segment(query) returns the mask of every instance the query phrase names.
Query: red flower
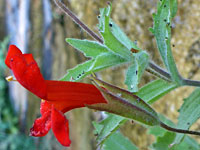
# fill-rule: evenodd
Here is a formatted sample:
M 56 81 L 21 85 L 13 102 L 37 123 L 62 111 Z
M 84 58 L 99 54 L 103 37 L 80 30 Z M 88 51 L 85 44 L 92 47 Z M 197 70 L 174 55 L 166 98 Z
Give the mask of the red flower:
M 31 54 L 24 54 L 14 45 L 10 45 L 6 58 L 5 62 L 8 67 L 12 70 L 14 75 L 16 79 L 22 86 L 42 99 L 40 110 L 42 115 L 40 118 L 36 119 L 30 132 L 30 135 L 35 136 L 45 136 L 52 127 L 52 129 L 54 134 L 59 142 L 64 146 L 69 146 L 71 142 L 69 138 L 69 132 L 68 121 L 64 115 L 64 113 L 74 108 L 84 107 L 86 104 L 89 105 L 99 103 L 106 103 L 106 101 L 103 97 L 98 89 L 94 85 L 82 83 L 74 82 L 61 81 L 45 80 L 44 79 L 36 62 Z

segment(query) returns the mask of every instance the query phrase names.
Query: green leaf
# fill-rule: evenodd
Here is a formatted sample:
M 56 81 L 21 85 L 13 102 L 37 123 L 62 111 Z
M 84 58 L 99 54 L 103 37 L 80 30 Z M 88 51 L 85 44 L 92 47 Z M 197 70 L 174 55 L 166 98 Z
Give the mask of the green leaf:
M 174 18 L 177 12 L 178 7 L 178 3 L 177 0 L 170 0 L 170 8 L 171 14 L 171 18 Z
M 151 145 L 151 148 L 155 150 L 161 150 L 159 149 L 166 150 L 185 150 L 195 150 L 200 148 L 200 147 L 196 141 L 187 135 L 185 135 L 185 138 L 178 144 L 176 144 L 173 142 L 175 138 L 178 133 L 170 132 L 164 129 L 159 127 L 154 126 L 152 127 L 148 127 L 148 133 L 153 135 L 156 136 L 156 142 Z M 166 124 L 170 126 L 175 127 L 175 124 L 168 119 L 164 116 L 163 115 L 159 115 L 160 120 Z
M 105 142 L 103 147 L 104 149 L 105 150 L 138 150 L 138 149 L 129 139 L 125 137 L 119 132 L 116 132 L 110 136 Z
M 166 129 L 159 127 L 153 126 L 155 127 L 150 127 L 148 128 L 148 132 L 149 134 L 153 134 L 156 138 L 156 141 L 151 145 L 151 149 L 156 150 L 169 150 L 172 143 L 176 135 L 176 133 L 167 131 Z M 173 122 L 172 122 L 164 116 L 160 114 L 159 113 L 159 117 L 162 122 L 168 125 L 173 127 L 175 126 Z
M 153 143 L 152 145 L 152 149 L 155 150 L 169 150 L 170 144 L 172 144 L 173 141 L 175 137 L 176 133 L 172 132 L 165 132 L 164 136 L 160 137 L 158 137 L 156 143 Z
M 113 24 L 111 20 L 110 19 L 111 7 L 109 4 L 107 8 L 100 9 L 100 13 L 99 24 L 98 26 L 101 34 L 104 40 L 104 44 L 108 47 L 110 51 L 114 52 L 115 54 L 120 56 L 127 60 L 130 60 L 132 57 L 130 49 L 129 49 L 120 41 L 114 36 L 111 30 L 111 29 L 113 26 Z M 112 30 L 115 31 L 117 30 Z M 125 40 L 124 38 L 123 41 Z
M 117 130 L 120 126 L 122 124 L 127 121 L 127 119 L 123 117 L 112 114 L 107 113 L 108 115 L 108 117 L 99 123 L 93 122 L 94 127 L 95 126 L 97 134 L 98 134 L 97 141 L 102 145 L 109 136 Z
M 165 134 L 166 130 L 164 128 L 157 126 L 151 126 L 153 127 L 149 127 L 148 131 L 148 135 L 149 134 L 153 135 L 157 137 L 159 136 L 163 136 Z
M 112 19 L 110 19 L 110 21 L 112 25 L 112 27 L 110 29 L 115 38 L 119 41 L 129 50 L 131 50 L 131 48 L 135 49 L 139 51 L 142 51 L 142 49 L 141 49 L 132 41 L 127 37 L 125 33 L 121 30 L 119 26 L 112 21 Z
M 117 66 L 118 65 L 126 62 L 127 61 L 123 58 L 119 56 L 114 54 L 111 52 L 106 52 L 108 53 L 103 53 L 97 57 L 96 58 L 92 66 L 91 71 L 96 72 L 96 70 L 100 70 L 105 68 L 113 66 Z
M 154 24 L 153 29 L 153 33 L 155 36 L 158 48 L 165 65 L 167 69 L 170 73 L 172 77 L 172 79 L 178 83 L 179 85 L 183 85 L 182 80 L 177 69 L 172 53 L 171 48 L 171 31 L 172 17 L 174 17 L 177 10 L 177 4 L 176 0 L 163 0 L 162 2 L 158 2 L 157 14 L 154 14 L 153 16 Z
M 66 41 L 67 42 L 72 46 L 78 50 L 84 53 L 85 56 L 88 57 L 96 58 L 98 56 L 103 53 L 108 52 L 108 51 L 107 47 L 99 43 L 94 41 L 84 40 L 75 39 L 71 38 L 67 38 Z
M 149 56 L 145 51 L 141 51 L 138 53 L 134 54 L 134 58 L 132 62 L 130 67 L 128 69 L 126 75 L 125 83 L 128 87 L 128 90 L 131 92 L 137 92 L 138 90 L 138 85 L 145 70 L 149 62 Z
M 170 83 L 166 81 L 159 79 L 157 80 L 155 80 L 147 84 L 141 88 L 137 94 L 137 96 L 138 96 L 146 102 L 150 104 L 154 102 L 164 95 L 166 94 L 177 87 L 177 85 L 173 83 Z
M 79 81 L 91 73 L 91 67 L 93 64 L 95 60 L 93 59 L 88 61 L 87 61 L 82 64 L 80 64 L 73 68 L 68 70 L 66 75 L 60 80 L 62 81 Z
M 176 137 L 176 133 L 172 132 L 170 132 L 166 131 L 163 136 L 157 137 L 157 138 L 156 142 L 151 145 L 151 148 L 154 150 L 196 150 L 200 149 L 200 147 L 196 141 L 190 137 L 186 135 L 186 136 L 183 141 L 180 144 L 176 145 L 172 145 L 174 144 L 173 141 L 175 138 Z
M 193 123 L 195 123 L 200 116 L 200 98 L 200 88 L 196 88 L 191 94 L 188 98 L 184 99 L 184 102 L 180 109 L 179 114 L 180 114 L 178 118 L 178 123 L 177 128 L 184 129 L 189 129 Z M 184 138 L 184 134 L 177 134 L 176 138 L 174 142 L 176 144 L 180 143 L 183 138 Z
M 174 146 L 174 147 L 171 148 L 171 150 L 199 150 L 200 148 L 199 144 L 193 139 L 191 137 L 187 136 L 186 136 L 183 141 L 179 144 Z
M 148 53 L 144 52 L 146 51 L 142 51 L 140 52 L 135 54 L 138 64 L 138 74 L 137 72 L 138 76 L 138 81 L 139 83 L 144 72 L 147 67 L 147 66 L 149 63 L 149 57 Z
M 127 61 L 119 56 L 115 55 L 111 52 L 106 52 L 108 53 L 103 53 L 97 56 L 96 59 L 89 60 L 85 62 L 82 64 L 77 65 L 76 67 L 68 70 L 66 75 L 60 80 L 63 81 L 74 81 L 76 82 L 81 80 L 85 77 L 93 72 L 96 72 L 105 68 L 118 65 Z
M 138 70 L 138 63 L 136 59 L 134 59 L 132 63 L 129 67 L 126 73 L 126 75 L 125 84 L 128 86 L 128 90 L 132 92 L 137 92 L 138 90 L 138 82 L 139 84 L 138 79 L 139 81 L 138 76 L 138 72 L 137 74 Z

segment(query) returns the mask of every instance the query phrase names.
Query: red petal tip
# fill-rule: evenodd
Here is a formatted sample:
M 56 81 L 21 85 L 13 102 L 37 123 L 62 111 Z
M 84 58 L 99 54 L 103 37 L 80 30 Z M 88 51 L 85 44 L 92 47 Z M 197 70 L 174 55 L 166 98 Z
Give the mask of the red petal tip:
M 22 55 L 22 53 L 19 48 L 14 45 L 10 45 L 9 48 L 5 61 L 5 63 L 11 70 L 10 62 L 13 56 L 18 55 Z
M 52 118 L 51 116 L 52 124 L 52 129 L 54 134 L 56 138 L 62 145 L 67 147 L 70 146 L 71 142 L 71 140 L 69 138 L 69 126 L 68 121 L 62 112 L 57 110 L 58 109 L 52 108 Z
M 32 128 L 30 129 L 30 133 L 29 135 L 37 137 L 45 136 L 47 134 L 51 128 L 51 112 L 49 112 L 44 114 L 43 113 L 42 117 L 39 118 L 35 120 L 35 121 Z

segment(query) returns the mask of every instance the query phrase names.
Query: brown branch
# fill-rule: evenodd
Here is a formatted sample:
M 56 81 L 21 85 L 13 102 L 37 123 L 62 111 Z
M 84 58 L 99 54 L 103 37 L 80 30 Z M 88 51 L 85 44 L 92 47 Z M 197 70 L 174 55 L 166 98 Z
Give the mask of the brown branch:
M 70 8 L 68 8 L 59 0 L 54 0 L 55 4 L 66 14 L 77 24 L 83 29 L 92 37 L 96 40 L 101 43 L 103 43 L 103 40 L 94 32 L 85 24 L 79 19 L 78 18 L 73 12 L 68 9 Z
M 187 134 L 196 135 L 200 136 L 200 132 L 186 130 L 182 129 L 178 129 L 170 127 L 167 125 L 161 122 L 160 125 L 162 127 L 169 131 L 180 133 Z

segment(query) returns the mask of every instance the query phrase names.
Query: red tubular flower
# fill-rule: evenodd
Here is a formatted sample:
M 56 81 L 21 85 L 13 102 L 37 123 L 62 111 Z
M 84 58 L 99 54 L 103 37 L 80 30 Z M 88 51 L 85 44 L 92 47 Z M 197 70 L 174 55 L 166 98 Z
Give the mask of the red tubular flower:
M 89 105 L 100 103 L 106 103 L 106 101 L 99 91 L 94 85 L 76 82 L 60 81 L 44 80 L 44 79 L 36 62 L 31 54 L 24 54 L 14 45 L 10 45 L 5 61 L 5 64 L 12 70 L 14 75 L 16 79 L 22 86 L 42 99 L 40 110 L 42 116 L 40 118 L 36 119 L 30 132 L 30 135 L 35 136 L 45 136 L 52 127 L 52 129 L 54 134 L 59 142 L 64 146 L 69 146 L 71 142 L 69 138 L 69 130 L 68 121 L 64 115 L 64 113 L 74 108 L 84 107 L 86 104 Z

